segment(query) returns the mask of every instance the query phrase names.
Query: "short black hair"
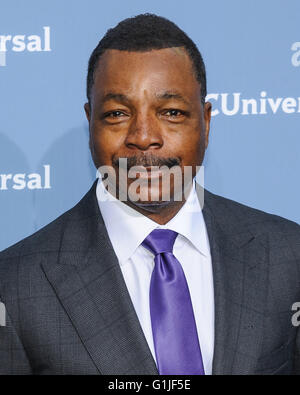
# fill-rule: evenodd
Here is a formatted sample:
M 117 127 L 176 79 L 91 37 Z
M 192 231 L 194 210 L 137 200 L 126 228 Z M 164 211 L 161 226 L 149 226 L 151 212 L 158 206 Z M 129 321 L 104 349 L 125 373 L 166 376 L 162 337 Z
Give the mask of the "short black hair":
M 128 51 L 144 52 L 156 49 L 161 49 L 175 47 L 184 47 L 188 54 L 193 64 L 197 81 L 200 83 L 201 91 L 201 100 L 203 104 L 207 93 L 206 88 L 206 73 L 203 59 L 196 45 L 176 24 L 165 18 L 154 14 L 145 13 L 121 21 L 116 27 L 109 29 L 93 51 L 90 57 L 88 65 L 87 84 L 87 97 L 90 104 L 91 91 L 94 81 L 94 73 L 101 55 L 108 49 L 112 49 Z

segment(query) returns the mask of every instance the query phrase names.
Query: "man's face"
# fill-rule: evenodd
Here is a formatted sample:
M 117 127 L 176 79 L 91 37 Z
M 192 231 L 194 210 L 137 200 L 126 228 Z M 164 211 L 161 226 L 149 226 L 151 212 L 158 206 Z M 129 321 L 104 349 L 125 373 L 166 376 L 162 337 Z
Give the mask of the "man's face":
M 111 166 L 116 169 L 118 174 L 117 165 L 119 158 L 128 158 L 129 167 L 133 165 L 148 167 L 165 165 L 169 167 L 173 165 L 179 165 L 182 172 L 185 166 L 192 166 L 194 176 L 196 167 L 201 166 L 208 141 L 211 106 L 209 102 L 203 106 L 201 99 L 200 85 L 196 79 L 191 61 L 185 50 L 180 48 L 168 48 L 143 52 L 131 52 L 115 50 L 108 50 L 102 55 L 94 77 L 94 84 L 91 94 L 91 107 L 86 103 L 85 108 L 90 127 L 90 146 L 93 160 L 97 168 L 101 166 Z M 128 185 L 133 182 L 132 178 L 128 180 Z

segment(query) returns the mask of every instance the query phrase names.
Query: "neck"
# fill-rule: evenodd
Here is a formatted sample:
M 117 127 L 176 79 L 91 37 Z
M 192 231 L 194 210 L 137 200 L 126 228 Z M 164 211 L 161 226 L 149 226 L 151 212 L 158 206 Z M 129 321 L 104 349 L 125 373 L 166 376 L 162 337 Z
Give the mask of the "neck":
M 179 201 L 168 202 L 168 204 L 163 206 L 149 206 L 147 207 L 142 205 L 138 205 L 131 202 L 123 202 L 140 213 L 145 216 L 161 225 L 165 225 L 168 222 L 177 214 L 184 204 L 185 200 Z
M 173 200 L 160 204 L 151 205 L 151 203 L 147 205 L 136 203 L 129 201 L 123 202 L 140 213 L 145 216 L 161 225 L 164 225 L 172 219 L 176 215 L 186 202 L 185 196 L 189 196 L 193 187 L 193 183 L 189 183 L 191 184 L 185 186 L 184 191 L 182 195 L 182 200 L 178 201 Z
M 192 190 L 194 181 L 185 186 L 182 195 L 182 199 L 179 201 L 172 200 L 167 202 L 162 202 L 158 203 L 157 201 L 152 204 L 148 202 L 147 204 L 143 203 L 135 202 L 128 200 L 126 201 L 122 200 L 122 202 L 131 208 L 152 220 L 160 225 L 164 225 L 170 221 L 179 211 L 182 208 L 186 201 L 185 197 L 189 196 Z M 116 194 L 108 191 L 108 185 L 104 186 L 104 188 L 109 193 L 117 199 Z

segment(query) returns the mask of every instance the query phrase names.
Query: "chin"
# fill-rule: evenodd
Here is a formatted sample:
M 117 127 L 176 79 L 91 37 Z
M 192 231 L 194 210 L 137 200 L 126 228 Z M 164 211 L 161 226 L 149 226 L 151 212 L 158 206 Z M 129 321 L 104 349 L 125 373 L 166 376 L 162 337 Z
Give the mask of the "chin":
M 128 200 L 130 201 L 127 202 L 129 202 L 131 206 L 136 207 L 150 213 L 158 213 L 162 211 L 164 209 L 172 204 L 172 201 L 157 201 L 153 202 L 149 201 L 145 202 L 139 201 L 136 202 Z

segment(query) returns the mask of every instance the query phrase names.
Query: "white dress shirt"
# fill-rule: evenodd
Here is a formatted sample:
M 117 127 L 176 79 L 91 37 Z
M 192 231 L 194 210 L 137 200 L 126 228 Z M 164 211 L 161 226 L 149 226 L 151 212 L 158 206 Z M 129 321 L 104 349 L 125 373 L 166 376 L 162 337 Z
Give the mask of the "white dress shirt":
M 149 296 L 151 275 L 154 267 L 154 255 L 140 244 L 155 229 L 169 229 L 178 233 L 174 244 L 173 253 L 181 264 L 186 277 L 191 297 L 205 372 L 209 376 L 212 372 L 212 364 L 214 345 L 214 297 L 212 265 L 209 242 L 206 227 L 196 191 L 194 185 L 185 203 L 178 213 L 165 225 L 160 225 L 118 200 L 108 193 L 99 178 L 97 189 L 97 195 L 99 206 L 107 231 L 121 268 L 122 273 L 141 326 L 155 361 L 156 361 L 151 324 Z

